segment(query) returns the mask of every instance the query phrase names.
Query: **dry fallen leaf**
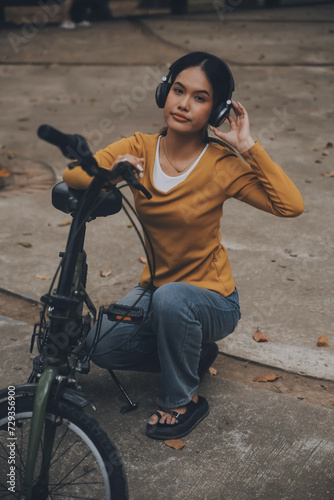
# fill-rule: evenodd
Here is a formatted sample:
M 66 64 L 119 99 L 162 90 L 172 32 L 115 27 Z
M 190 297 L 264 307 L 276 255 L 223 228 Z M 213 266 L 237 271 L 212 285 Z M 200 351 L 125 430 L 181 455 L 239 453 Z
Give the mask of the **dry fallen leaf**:
M 111 275 L 112 274 L 112 270 L 111 267 L 106 271 L 100 270 L 100 276 L 103 277 L 107 277 Z
M 28 242 L 19 242 L 18 244 L 25 248 L 31 248 L 32 246 L 32 244 Z
M 10 172 L 9 169 L 3 168 L 1 169 L 0 170 L 0 177 L 8 177 L 10 176 Z
M 253 339 L 257 342 L 268 342 L 269 340 L 269 338 L 267 334 L 263 334 L 259 329 L 257 329 L 253 336 Z
M 326 172 L 321 174 L 323 176 L 327 178 L 329 178 L 334 177 L 334 171 L 330 172 Z
M 217 374 L 217 370 L 215 368 L 211 367 L 208 369 L 208 373 L 211 375 L 215 375 Z
M 67 226 L 71 224 L 71 221 L 66 221 L 62 222 L 56 225 L 59 227 Z
M 51 279 L 50 277 L 38 274 L 35 276 L 37 279 L 45 280 L 49 280 Z
M 272 382 L 278 379 L 279 377 L 273 373 L 262 376 L 259 376 L 255 378 L 254 379 L 255 382 Z
M 317 342 L 317 346 L 324 347 L 329 347 L 330 345 L 327 338 L 325 334 L 323 334 L 323 335 L 319 337 Z
M 166 446 L 176 449 L 174 450 L 179 450 L 183 448 L 185 445 L 185 444 L 181 439 L 177 439 L 175 440 L 165 440 L 164 443 Z
M 144 264 L 147 264 L 147 259 L 143 257 L 139 257 L 139 261 Z

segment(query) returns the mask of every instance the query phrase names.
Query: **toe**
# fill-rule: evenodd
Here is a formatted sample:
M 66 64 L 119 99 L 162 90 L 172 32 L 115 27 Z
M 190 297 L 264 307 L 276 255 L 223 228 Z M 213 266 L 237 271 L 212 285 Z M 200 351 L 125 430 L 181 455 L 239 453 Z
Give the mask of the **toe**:
M 154 414 L 149 418 L 148 423 L 150 425 L 156 425 L 158 423 L 159 419 L 157 415 L 155 414 Z
M 169 423 L 169 415 L 165 413 L 163 413 L 159 421 L 159 423 L 163 424 L 165 423 Z

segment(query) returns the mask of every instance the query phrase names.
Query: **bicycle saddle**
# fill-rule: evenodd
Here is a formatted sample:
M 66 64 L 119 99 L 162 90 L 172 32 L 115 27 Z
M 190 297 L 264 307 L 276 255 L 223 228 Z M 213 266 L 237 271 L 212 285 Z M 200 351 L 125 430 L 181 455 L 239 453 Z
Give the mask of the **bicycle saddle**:
M 52 205 L 57 209 L 68 214 L 73 214 L 76 210 L 79 202 L 85 191 L 72 189 L 63 181 L 54 186 L 52 190 Z M 101 191 L 96 199 L 97 207 L 91 214 L 91 218 L 101 217 L 105 217 L 116 213 L 120 211 L 122 207 L 122 202 L 121 197 L 116 194 L 115 192 L 107 193 Z

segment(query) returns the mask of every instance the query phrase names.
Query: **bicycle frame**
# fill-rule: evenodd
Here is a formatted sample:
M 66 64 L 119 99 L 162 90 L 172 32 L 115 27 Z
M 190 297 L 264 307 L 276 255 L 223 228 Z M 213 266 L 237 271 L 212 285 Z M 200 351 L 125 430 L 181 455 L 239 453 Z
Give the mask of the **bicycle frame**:
M 74 351 L 75 357 L 84 346 L 80 345 L 69 351 L 68 345 L 72 348 L 71 336 L 73 341 L 77 339 L 76 332 L 81 332 L 82 324 L 82 310 L 86 295 L 81 288 L 81 284 L 86 278 L 86 260 L 83 248 L 85 236 L 86 223 L 93 210 L 104 183 L 103 179 L 95 177 L 79 202 L 72 221 L 65 252 L 62 257 L 61 271 L 56 292 L 51 295 L 43 296 L 41 300 L 49 307 L 49 330 L 45 347 L 46 356 L 45 361 L 46 366 L 39 379 L 34 400 L 34 404 L 29 437 L 27 464 L 23 480 L 20 500 L 31 500 L 33 480 L 39 445 L 44 430 L 44 448 L 43 452 L 44 460 L 42 466 L 39 485 L 48 485 L 48 475 L 57 422 L 48 422 L 44 425 L 47 406 L 52 386 L 56 381 L 61 390 L 62 381 L 69 376 L 75 367 L 75 360 L 71 363 L 71 357 Z M 121 209 L 120 199 L 115 195 L 113 208 L 110 213 L 115 213 Z M 68 323 L 72 325 L 71 332 L 67 327 Z

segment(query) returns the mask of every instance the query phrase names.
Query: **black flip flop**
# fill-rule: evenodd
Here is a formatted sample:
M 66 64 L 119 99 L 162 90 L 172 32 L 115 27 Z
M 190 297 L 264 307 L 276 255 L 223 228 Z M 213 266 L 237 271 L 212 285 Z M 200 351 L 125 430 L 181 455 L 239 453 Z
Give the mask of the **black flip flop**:
M 192 431 L 209 413 L 209 406 L 207 400 L 203 397 L 199 396 L 197 404 L 191 401 L 186 405 L 187 409 L 186 413 L 180 414 L 160 404 L 160 407 L 154 412 L 151 414 L 159 415 L 159 410 L 169 414 L 177 419 L 177 423 L 173 424 L 173 425 L 159 422 L 153 425 L 147 424 L 146 429 L 146 435 L 151 438 L 164 440 L 177 439 L 183 437 Z

